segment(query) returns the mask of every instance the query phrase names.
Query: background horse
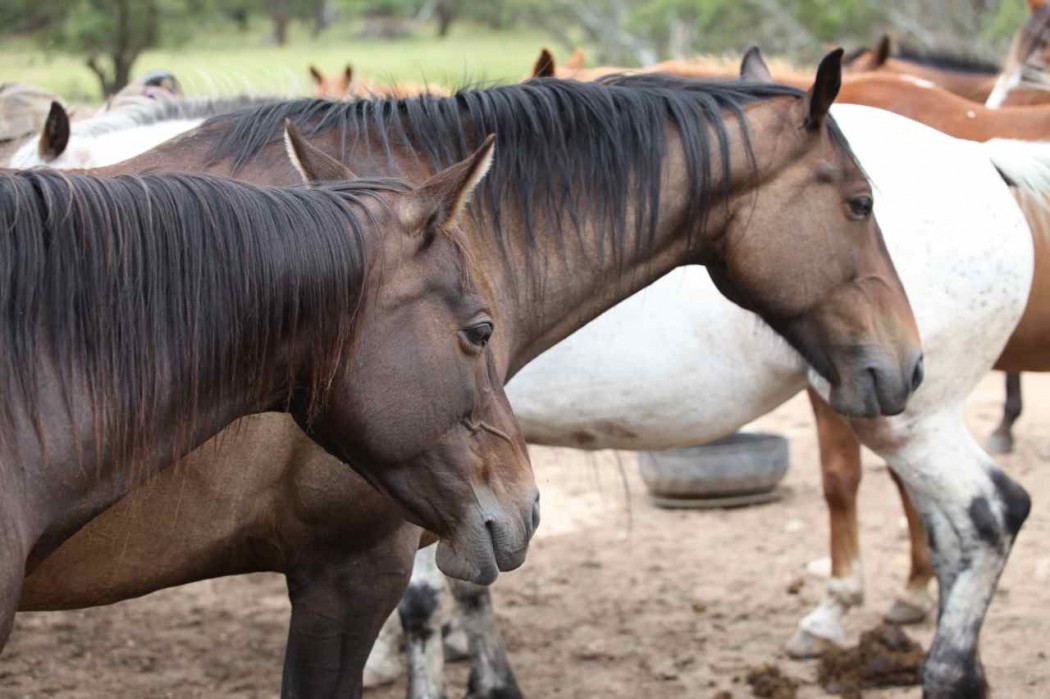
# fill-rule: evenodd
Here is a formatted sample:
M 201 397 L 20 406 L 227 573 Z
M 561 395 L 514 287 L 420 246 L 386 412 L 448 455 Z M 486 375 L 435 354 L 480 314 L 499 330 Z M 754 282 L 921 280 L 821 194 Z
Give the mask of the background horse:
M 1050 102 L 1050 8 L 1046 0 L 1026 0 L 1031 13 L 1015 36 L 1003 69 L 987 99 L 987 106 L 994 108 L 1007 105 L 1020 106 Z
M 1001 68 L 996 64 L 981 60 L 944 53 L 917 51 L 906 46 L 895 47 L 889 35 L 883 35 L 874 48 L 863 48 L 853 51 L 844 58 L 844 74 L 853 75 L 875 72 L 915 78 L 932 83 L 969 101 L 983 104 L 991 92 Z
M 454 157 L 456 144 L 469 144 L 480 129 L 495 129 L 501 154 L 475 207 L 470 231 L 483 252 L 476 255 L 494 289 L 505 290 L 501 308 L 515 319 L 512 336 L 492 343 L 506 359 L 506 377 L 554 342 L 672 268 L 688 262 L 705 262 L 722 291 L 751 307 L 809 357 L 809 335 L 819 327 L 839 377 L 830 394 L 840 409 L 855 413 L 895 412 L 922 376 L 912 320 L 870 212 L 870 190 L 826 111 L 838 84 L 837 53 L 824 63 L 811 94 L 765 85 L 703 85 L 662 78 L 620 78 L 607 84 L 543 83 L 464 92 L 451 99 L 424 97 L 397 103 L 299 101 L 215 119 L 179 141 L 178 148 L 164 146 L 120 167 L 210 167 L 235 170 L 241 178 L 283 177 L 272 129 L 287 117 L 303 123 L 320 146 L 366 172 Z M 156 562 L 146 558 L 121 570 L 125 587 L 138 593 L 207 576 L 275 566 L 257 556 L 258 541 L 242 535 L 273 519 L 269 508 L 238 511 L 237 537 L 221 538 L 229 532 L 194 531 L 180 548 L 200 565 L 162 571 L 166 577 L 148 577 Z M 350 514 L 325 497 L 340 491 L 330 486 L 296 514 L 303 533 L 282 569 L 292 581 L 300 576 L 299 561 L 324 561 L 328 591 L 310 608 L 293 595 L 293 628 L 317 615 L 343 624 L 343 586 L 355 563 L 328 533 Z M 162 522 L 129 519 L 130 506 L 108 513 L 82 532 L 84 543 L 68 546 L 41 592 L 65 583 L 64 604 L 93 604 L 102 588 L 116 586 L 110 565 L 95 569 L 110 558 L 75 555 L 108 540 L 107 531 L 153 531 Z M 274 451 L 274 461 L 256 464 L 256 485 L 240 483 L 247 493 L 265 491 L 278 472 L 284 482 L 308 472 Z M 856 344 L 862 336 L 886 349 L 895 360 L 867 354 L 861 386 L 849 386 L 852 362 L 867 353 L 846 349 L 845 365 L 830 337 Z M 199 487 L 218 492 L 230 486 L 219 468 L 201 470 Z M 806 328 L 785 325 L 780 316 L 800 307 Z M 430 613 L 428 598 L 416 596 L 410 606 L 418 618 Z M 220 540 L 228 563 L 220 570 L 208 554 Z M 871 362 L 895 364 L 871 382 Z M 161 478 L 156 487 L 170 500 L 176 491 Z M 549 107 L 556 100 L 575 117 L 570 120 Z M 826 326 L 831 312 L 852 329 Z M 763 264 L 770 249 L 783 264 Z M 837 174 L 829 181 L 813 176 L 818 170 Z M 300 447 L 285 453 L 306 459 Z M 397 155 L 393 165 L 384 148 Z M 809 196 L 795 196 L 800 186 Z
M 474 284 L 460 243 L 446 232 L 491 157 L 491 141 L 478 155 L 412 190 L 393 180 L 340 183 L 317 189 L 265 189 L 203 176 L 148 176 L 111 179 L 33 171 L 0 177 L 4 230 L 4 362 L 0 368 L 9 394 L 2 417 L 4 505 L 1 509 L 3 640 L 9 632 L 23 578 L 70 535 L 138 484 L 242 414 L 285 408 L 321 443 L 399 501 L 405 514 L 454 544 L 442 557 L 442 568 L 465 578 L 491 582 L 496 570 L 519 566 L 535 523 L 536 494 L 525 452 L 485 346 L 494 326 L 488 301 Z M 412 560 L 405 556 L 401 572 L 378 581 L 369 603 L 395 604 Z M 380 606 L 373 628 L 363 627 L 355 649 L 362 661 L 383 616 Z
M 26 140 L 10 156 L 5 165 L 14 168 L 26 168 L 43 165 L 61 169 L 91 168 L 118 163 L 198 126 L 207 118 L 254 105 L 273 103 L 278 98 L 259 96 L 236 96 L 213 98 L 179 98 L 157 99 L 137 103 L 87 119 L 72 122 L 67 111 L 57 102 L 52 102 L 50 110 L 37 136 Z
M 378 84 L 356 75 L 349 62 L 342 72 L 327 76 L 312 64 L 309 68 L 309 73 L 316 86 L 316 96 L 320 98 L 338 99 L 367 98 L 377 97 L 384 98 L 400 98 L 416 96 L 422 94 L 448 94 L 447 90 L 439 85 L 421 85 L 410 83 Z

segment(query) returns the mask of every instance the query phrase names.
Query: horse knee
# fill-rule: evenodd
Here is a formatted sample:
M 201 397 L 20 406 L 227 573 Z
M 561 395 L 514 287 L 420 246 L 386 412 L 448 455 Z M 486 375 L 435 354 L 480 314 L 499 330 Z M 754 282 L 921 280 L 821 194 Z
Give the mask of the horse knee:
M 419 635 L 427 639 L 438 627 L 436 621 L 441 599 L 441 590 L 427 584 L 419 584 L 413 583 L 408 586 L 398 606 L 398 613 L 401 620 L 402 626 L 406 633 Z
M 1030 497 L 1025 489 L 999 469 L 993 469 L 991 476 L 1000 512 L 996 513 L 990 498 L 983 495 L 976 496 L 969 504 L 968 513 L 977 536 L 986 544 L 997 550 L 1007 550 L 1028 516 L 1031 508 Z
M 1003 517 L 1005 526 L 1012 537 L 1016 537 L 1031 511 L 1031 499 L 1027 491 L 1018 483 L 1005 474 L 1002 470 L 995 468 L 990 475 L 1003 508 Z

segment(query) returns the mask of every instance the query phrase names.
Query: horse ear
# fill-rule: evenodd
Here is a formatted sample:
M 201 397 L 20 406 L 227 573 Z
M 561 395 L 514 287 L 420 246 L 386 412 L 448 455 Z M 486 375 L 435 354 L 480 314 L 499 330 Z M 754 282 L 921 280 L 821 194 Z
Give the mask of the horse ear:
M 771 83 L 775 81 L 757 46 L 752 46 L 746 52 L 741 63 L 740 76 L 742 80 L 766 83 Z
M 351 64 L 347 63 L 344 69 L 344 80 L 348 86 L 352 80 L 353 76 L 353 69 Z
M 585 62 L 585 53 L 583 47 L 577 47 L 569 59 L 565 63 L 563 67 L 564 69 L 573 71 L 583 69 Z
M 488 136 L 480 147 L 469 157 L 437 173 L 414 191 L 413 202 L 406 217 L 406 226 L 412 230 L 422 229 L 425 235 L 451 228 L 458 223 L 474 191 L 491 167 L 495 149 L 495 134 Z
M 534 65 L 531 78 L 550 78 L 555 77 L 555 59 L 548 49 L 544 47 L 541 50 L 539 57 Z
M 321 85 L 324 81 L 324 77 L 317 67 L 313 65 L 309 65 L 309 72 L 313 79 L 316 84 Z
M 1047 0 L 1027 0 L 1028 8 L 1029 6 L 1030 13 L 1034 14 L 1043 8 L 1047 5 Z
M 805 98 L 806 114 L 804 125 L 808 129 L 812 131 L 818 130 L 822 127 L 828 112 L 841 87 L 843 49 L 839 48 L 826 55 L 819 65 L 815 81 Z
M 52 101 L 48 115 L 46 119 L 39 138 L 38 149 L 39 156 L 45 161 L 51 161 L 62 155 L 68 145 L 70 134 L 70 123 L 68 114 L 59 102 Z
M 285 119 L 284 137 L 287 153 L 292 164 L 300 174 L 305 184 L 311 184 L 323 182 L 354 180 L 356 176 L 346 165 L 328 155 L 307 141 L 289 119 Z
M 873 68 L 878 68 L 885 64 L 892 52 L 892 40 L 888 34 L 883 34 L 880 38 L 874 51 Z

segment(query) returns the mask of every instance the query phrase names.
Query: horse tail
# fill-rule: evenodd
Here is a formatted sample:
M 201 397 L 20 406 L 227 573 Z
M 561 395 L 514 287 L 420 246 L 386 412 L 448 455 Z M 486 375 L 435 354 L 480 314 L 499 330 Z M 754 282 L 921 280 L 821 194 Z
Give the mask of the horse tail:
M 1038 142 L 1007 139 L 993 139 L 979 145 L 1008 185 L 1026 194 L 1036 195 L 1050 208 L 1050 142 Z

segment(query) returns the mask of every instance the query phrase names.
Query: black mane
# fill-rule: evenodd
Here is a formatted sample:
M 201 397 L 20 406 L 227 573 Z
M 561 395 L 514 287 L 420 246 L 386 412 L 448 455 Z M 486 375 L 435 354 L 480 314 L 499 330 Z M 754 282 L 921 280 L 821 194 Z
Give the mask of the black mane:
M 928 50 L 920 49 L 906 45 L 901 45 L 893 56 L 898 58 L 920 64 L 956 72 L 984 75 L 996 75 L 1001 72 L 1001 66 L 995 62 L 980 58 L 941 50 Z
M 230 395 L 262 399 L 264 371 L 272 371 L 281 340 L 296 336 L 305 361 L 315 368 L 313 398 L 320 401 L 365 290 L 367 200 L 399 185 L 378 180 L 316 189 L 262 188 L 207 176 L 151 175 L 104 178 L 42 170 L 0 175 L 0 343 L 0 383 L 7 394 L 0 412 L 0 436 L 7 443 L 17 420 L 28 417 L 43 440 L 39 401 L 41 365 L 55 366 L 68 402 L 75 393 L 90 399 L 96 454 L 126 466 L 160 445 L 151 443 L 165 419 L 176 419 L 175 450 L 192 434 L 198 411 Z M 161 414 L 166 400 L 174 399 L 175 416 Z
M 742 110 L 751 103 L 777 97 L 801 97 L 800 90 L 780 85 L 734 82 L 699 82 L 658 74 L 631 76 L 611 76 L 595 83 L 548 79 L 484 89 L 464 89 L 449 97 L 427 95 L 403 99 L 378 99 L 347 102 L 301 99 L 242 111 L 212 119 L 201 128 L 222 134 L 212 153 L 213 163 L 230 159 L 238 169 L 280 137 L 285 118 L 295 122 L 307 136 L 335 130 L 342 140 L 345 159 L 357 148 L 378 148 L 391 162 L 394 149 L 410 149 L 424 166 L 435 171 L 467 156 L 490 133 L 497 134 L 496 157 L 473 211 L 491 218 L 502 243 L 503 224 L 509 216 L 521 221 L 529 244 L 536 242 L 539 215 L 558 229 L 563 222 L 578 231 L 588 222 L 604 231 L 612 254 L 620 255 L 628 244 L 644 245 L 656 228 L 662 163 L 666 155 L 669 123 L 681 137 L 688 181 L 694 193 L 689 219 L 701 231 L 713 196 L 712 154 L 719 154 L 725 171 L 740 164 L 729 162 L 726 120 L 736 119 L 748 134 Z M 634 217 L 628 222 L 628 205 L 636 203 Z

